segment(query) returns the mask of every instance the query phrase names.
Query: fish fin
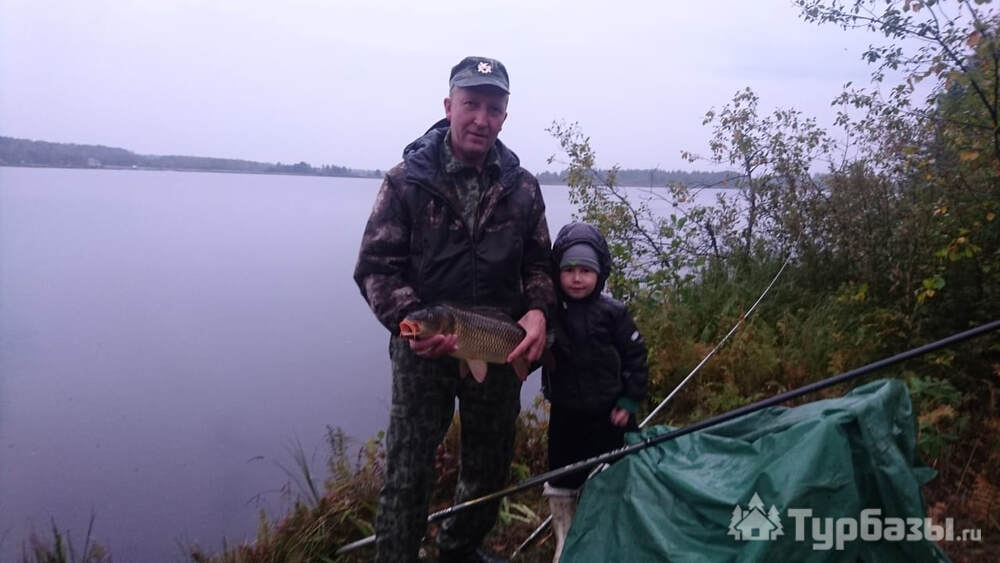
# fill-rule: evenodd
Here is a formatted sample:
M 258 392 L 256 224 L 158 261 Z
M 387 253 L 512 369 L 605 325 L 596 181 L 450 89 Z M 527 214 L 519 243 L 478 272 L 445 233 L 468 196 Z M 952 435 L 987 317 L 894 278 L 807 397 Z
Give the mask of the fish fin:
M 522 357 L 516 359 L 512 362 L 512 366 L 517 376 L 522 382 L 526 380 L 530 372 L 528 362 Z
M 463 360 L 459 360 L 459 371 L 460 379 L 463 379 L 468 376 L 469 372 L 470 372 L 470 368 L 467 362 Z
M 477 382 L 482 383 L 486 377 L 488 369 L 487 363 L 482 360 L 469 359 L 466 363 L 473 376 Z

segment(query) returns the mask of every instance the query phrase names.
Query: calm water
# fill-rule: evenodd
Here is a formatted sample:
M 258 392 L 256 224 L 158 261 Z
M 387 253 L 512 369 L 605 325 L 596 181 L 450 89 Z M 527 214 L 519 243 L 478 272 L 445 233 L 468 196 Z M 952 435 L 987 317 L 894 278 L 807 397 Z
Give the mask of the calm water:
M 288 447 L 299 439 L 321 471 L 326 451 L 323 439 L 326 425 L 341 426 L 351 436 L 366 440 L 387 424 L 390 394 L 386 331 L 374 320 L 351 278 L 362 229 L 379 184 L 376 180 L 200 173 L 0 168 L 0 561 L 12 560 L 31 530 L 46 533 L 53 517 L 81 547 L 90 513 L 96 514 L 95 534 L 119 562 L 184 560 L 178 542 L 218 549 L 224 536 L 231 541 L 253 536 L 260 508 L 276 516 L 290 504 L 280 489 L 290 480 L 279 465 L 294 467 Z M 570 211 L 563 188 L 545 188 L 552 231 L 569 220 Z M 537 374 L 526 383 L 523 398 L 528 402 L 538 391 Z
M 202 173 L 0 168 L 0 561 L 12 561 L 32 530 L 48 535 L 52 517 L 82 547 L 89 516 L 96 514 L 95 537 L 123 563 L 185 560 L 178 544 L 218 549 L 224 536 L 231 542 L 253 537 L 261 508 L 273 517 L 283 514 L 291 502 L 281 490 L 290 480 L 281 466 L 294 469 L 291 446 L 300 441 L 321 476 L 327 453 L 324 438 L 326 425 L 339 426 L 356 439 L 366 440 L 387 425 L 390 393 L 386 330 L 374 320 L 351 278 L 362 231 L 379 184 L 378 180 Z M 544 188 L 552 234 L 571 218 L 565 187 Z M 529 405 L 540 388 L 537 373 L 525 384 L 521 400 Z M 715 195 L 704 191 L 699 200 L 709 204 Z

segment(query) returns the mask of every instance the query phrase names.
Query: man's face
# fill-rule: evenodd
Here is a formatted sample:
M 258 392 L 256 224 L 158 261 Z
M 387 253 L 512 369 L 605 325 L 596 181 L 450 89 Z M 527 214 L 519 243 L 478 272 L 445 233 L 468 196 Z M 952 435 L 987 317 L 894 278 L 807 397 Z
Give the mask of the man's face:
M 457 87 L 452 90 L 450 97 L 444 99 L 446 115 L 451 125 L 451 146 L 457 158 L 468 164 L 481 166 L 489 150 L 493 145 L 507 116 L 506 110 L 508 95 L 500 90 L 489 86 L 465 88 Z

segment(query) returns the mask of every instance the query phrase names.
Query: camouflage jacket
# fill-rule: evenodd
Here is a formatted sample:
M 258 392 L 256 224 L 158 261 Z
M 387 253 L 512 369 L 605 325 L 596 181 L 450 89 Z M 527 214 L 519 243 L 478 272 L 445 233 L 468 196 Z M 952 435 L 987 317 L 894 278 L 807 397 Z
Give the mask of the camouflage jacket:
M 379 321 L 395 335 L 400 321 L 411 311 L 439 302 L 462 306 L 486 306 L 499 308 L 516 320 L 528 310 L 538 308 L 547 314 L 556 299 L 550 275 L 550 241 L 540 186 L 532 174 L 519 166 L 519 158 L 498 140 L 495 145 L 500 161 L 500 178 L 481 193 L 476 225 L 472 229 L 464 221 L 456 191 L 442 167 L 441 150 L 448 127 L 435 127 L 405 148 L 402 162 L 387 172 L 364 232 L 354 278 Z

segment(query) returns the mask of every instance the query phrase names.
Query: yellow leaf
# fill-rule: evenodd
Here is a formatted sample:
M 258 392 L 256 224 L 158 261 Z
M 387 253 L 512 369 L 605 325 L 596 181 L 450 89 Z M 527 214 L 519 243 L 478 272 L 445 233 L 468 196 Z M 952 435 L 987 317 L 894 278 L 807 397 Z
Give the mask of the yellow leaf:
M 994 213 L 992 212 L 991 212 L 986 215 L 986 220 L 990 222 L 992 222 L 995 218 L 996 217 Z
M 959 153 L 959 157 L 961 161 L 966 162 L 974 160 L 979 157 L 979 153 L 976 151 L 964 151 Z

